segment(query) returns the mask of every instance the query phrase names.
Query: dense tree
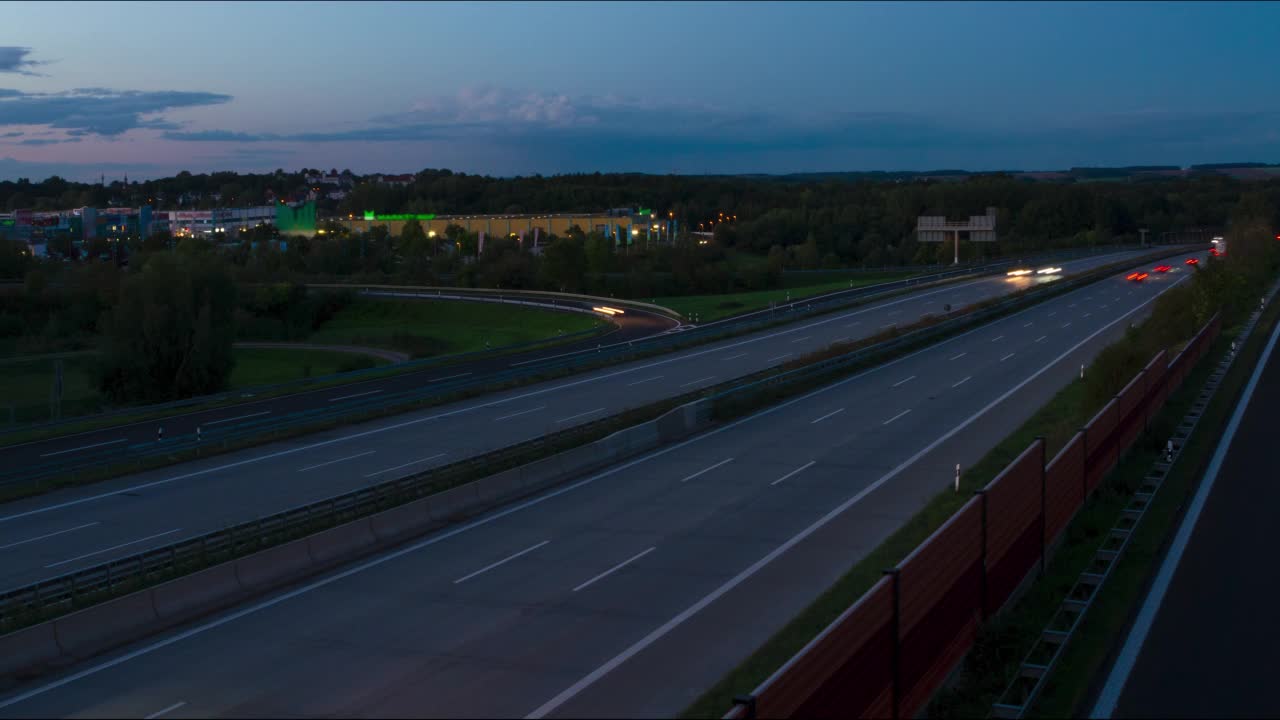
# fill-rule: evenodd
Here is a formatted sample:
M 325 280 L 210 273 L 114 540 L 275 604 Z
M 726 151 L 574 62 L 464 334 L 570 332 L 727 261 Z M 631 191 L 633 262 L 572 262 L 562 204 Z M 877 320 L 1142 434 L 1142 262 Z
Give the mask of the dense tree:
M 98 373 L 100 390 L 116 402 L 156 402 L 215 392 L 224 389 L 234 364 L 233 351 L 236 286 L 224 265 L 209 249 L 186 243 L 177 251 L 152 254 L 140 270 L 122 284 L 114 312 L 102 323 L 100 364 Z

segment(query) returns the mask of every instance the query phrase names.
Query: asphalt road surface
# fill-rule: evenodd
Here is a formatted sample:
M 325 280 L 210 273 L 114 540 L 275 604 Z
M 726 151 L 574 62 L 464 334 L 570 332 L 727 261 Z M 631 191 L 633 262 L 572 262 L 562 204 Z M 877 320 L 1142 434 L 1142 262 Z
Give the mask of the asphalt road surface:
M 908 323 L 947 304 L 958 307 L 1009 292 L 1038 280 L 997 276 L 951 284 L 784 326 L 687 350 L 379 420 L 358 424 L 15 502 L 0 507 L 0 579 L 0 588 L 12 588 L 337 495 L 370 484 L 385 481 L 501 448 L 631 408 L 765 369 L 827 346 L 834 341 L 869 336 L 892 324 Z M 343 386 L 319 396 L 335 403 L 362 391 Z M 1068 272 L 1107 262 L 1091 258 L 1064 266 Z
M 274 716 L 656 717 L 677 714 L 951 482 L 955 462 L 968 467 L 1078 373 L 1078 368 L 1150 311 L 1154 298 L 1190 275 L 1180 264 L 1177 272 L 1134 285 L 1114 276 L 766 410 L 254 603 L 96 659 L 0 698 L 0 716 L 146 716 L 167 709 L 165 717 Z M 887 322 L 886 307 L 860 321 Z M 720 363 L 704 355 L 703 367 L 722 372 Z M 778 352 L 787 336 L 777 336 L 767 352 Z
M 280 415 L 329 406 L 329 399 L 336 395 L 356 393 L 393 393 L 422 387 L 445 376 L 458 377 L 459 372 L 476 377 L 497 374 L 539 359 L 595 350 L 599 345 L 634 341 L 672 330 L 679 324 L 676 320 L 656 313 L 634 309 L 610 319 L 616 326 L 602 334 L 551 346 L 454 364 L 435 366 L 390 377 L 354 382 L 336 387 L 307 391 L 139 422 L 15 445 L 0 447 L 0 463 L 13 467 L 102 448 L 115 449 L 122 443 L 140 443 L 155 440 L 158 426 L 163 426 L 167 437 L 194 433 L 196 428 L 235 422 L 248 416 L 258 418 L 268 414 Z
M 1276 513 L 1280 503 L 1280 479 L 1273 445 L 1276 435 L 1276 409 L 1280 404 L 1280 353 L 1274 352 L 1261 371 L 1251 397 L 1243 398 L 1242 414 L 1221 462 L 1210 467 L 1202 486 L 1173 542 L 1103 693 L 1104 704 L 1115 717 L 1273 718 L 1280 716 L 1280 701 L 1274 689 L 1280 662 L 1274 649 L 1280 642 L 1280 620 L 1275 607 L 1280 591 L 1280 574 L 1276 573 Z M 1230 423 L 1226 429 L 1206 428 L 1207 432 L 1231 432 Z M 1274 346 L 1279 328 L 1268 341 Z

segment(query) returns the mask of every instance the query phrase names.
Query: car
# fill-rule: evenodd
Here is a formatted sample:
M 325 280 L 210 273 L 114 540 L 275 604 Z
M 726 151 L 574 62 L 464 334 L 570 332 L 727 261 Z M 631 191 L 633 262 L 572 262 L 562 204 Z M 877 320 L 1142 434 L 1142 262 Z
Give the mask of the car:
M 1171 266 L 1167 265 L 1160 265 L 1153 268 L 1153 271 L 1159 273 L 1166 273 L 1171 270 Z
M 1195 266 L 1199 264 L 1199 259 L 1194 257 L 1185 260 L 1184 263 L 1187 265 Z
M 1141 282 L 1149 277 L 1149 274 L 1145 272 L 1134 272 L 1127 276 L 1127 280 L 1135 282 Z

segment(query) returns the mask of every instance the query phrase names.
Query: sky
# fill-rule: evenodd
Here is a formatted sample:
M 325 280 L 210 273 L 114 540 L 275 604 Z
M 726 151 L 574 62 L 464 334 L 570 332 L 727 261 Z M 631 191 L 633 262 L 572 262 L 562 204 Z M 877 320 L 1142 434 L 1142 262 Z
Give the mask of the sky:
M 254 172 L 312 167 L 402 174 L 432 168 L 502 176 L 580 172 L 765 173 L 956 169 L 981 170 L 1280 161 L 1280 3 L 1184 2 L 1031 3 L 905 2 L 485 2 L 265 2 L 0 2 L 0 179 L 152 177 L 223 170 Z

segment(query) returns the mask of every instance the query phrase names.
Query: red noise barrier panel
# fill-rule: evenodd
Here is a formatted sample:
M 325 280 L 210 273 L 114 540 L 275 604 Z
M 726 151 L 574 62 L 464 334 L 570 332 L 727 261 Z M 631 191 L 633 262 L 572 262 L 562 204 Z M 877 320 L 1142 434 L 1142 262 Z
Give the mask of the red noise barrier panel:
M 899 717 L 913 717 L 975 640 L 982 615 L 981 601 L 983 570 L 981 562 L 982 529 L 981 502 L 974 497 L 897 568 L 899 587 Z
M 1043 503 L 1044 441 L 1038 438 L 984 489 L 986 505 L 986 536 L 985 557 L 986 579 L 986 611 L 989 615 L 1002 607 L 1029 569 L 1039 561 L 1044 547 Z
M 1005 606 L 1023 579 L 1040 566 L 1047 546 L 1059 537 L 1084 502 L 1217 337 L 1221 323 L 1217 316 L 1170 362 L 1162 351 L 1045 465 L 1044 439 L 1037 439 L 962 508 L 750 696 L 759 717 L 914 717 L 973 645 L 983 619 Z M 729 717 L 750 717 L 749 705 L 731 710 Z

